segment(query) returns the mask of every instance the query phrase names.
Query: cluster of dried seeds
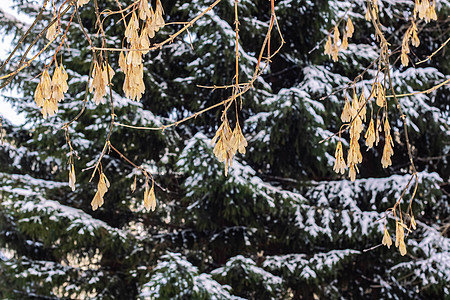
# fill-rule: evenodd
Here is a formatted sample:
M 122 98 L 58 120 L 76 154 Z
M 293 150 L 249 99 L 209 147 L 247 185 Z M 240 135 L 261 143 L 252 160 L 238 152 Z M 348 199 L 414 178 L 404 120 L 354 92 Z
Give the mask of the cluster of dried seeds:
M 383 154 L 381 160 L 382 167 L 386 168 L 392 165 L 392 158 L 394 144 L 387 115 L 387 103 L 384 85 L 376 80 L 373 86 L 368 100 L 364 99 L 364 93 L 358 98 L 354 88 L 352 104 L 348 99 L 345 92 L 345 103 L 341 118 L 349 130 L 350 134 L 350 143 L 346 163 L 341 140 L 341 131 L 339 131 L 339 140 L 336 147 L 335 156 L 335 163 L 333 169 L 336 173 L 344 174 L 347 167 L 349 168 L 349 178 L 354 181 L 358 170 L 357 165 L 362 162 L 362 156 L 360 151 L 359 140 L 363 128 L 363 124 L 366 120 L 366 103 L 372 103 L 372 97 L 380 108 L 381 116 L 373 117 L 373 105 L 370 105 L 372 112 L 368 127 L 364 136 L 367 149 L 377 146 L 380 140 L 380 133 L 384 131 L 384 141 Z M 402 42 L 401 60 L 403 65 L 407 66 L 409 62 L 410 44 L 417 48 L 420 44 L 416 22 L 417 18 L 423 20 L 427 23 L 437 19 L 435 8 L 435 0 L 416 0 L 411 25 L 407 30 Z M 411 207 L 411 202 L 414 197 L 415 191 L 410 201 L 409 213 L 404 214 L 399 207 L 400 216 L 397 216 L 396 210 L 400 203 L 401 197 L 391 209 L 396 223 L 395 245 L 399 250 L 402 256 L 407 253 L 405 241 L 405 229 L 409 232 L 417 227 Z M 384 57 L 388 57 L 388 44 L 379 27 L 378 13 L 379 14 L 378 0 L 370 0 L 366 10 L 365 19 L 373 22 L 377 30 L 377 38 L 380 38 L 380 44 L 382 51 L 380 57 L 379 72 L 381 72 L 381 62 Z M 348 44 L 347 38 L 353 34 L 353 25 L 349 19 L 347 23 L 347 30 L 344 34 L 342 44 L 338 46 L 340 36 L 339 29 L 335 25 L 333 43 L 330 33 L 325 48 L 325 54 L 332 57 L 334 61 L 338 61 L 338 52 L 340 48 L 345 49 Z M 385 227 L 382 243 L 389 248 L 392 244 L 392 240 L 388 231 Z M 403 216 L 410 216 L 410 228 L 404 224 Z M 385 60 L 388 65 L 389 60 Z
M 419 20 L 420 19 L 424 19 L 425 21 L 426 22 L 430 22 L 432 20 L 437 20 L 437 15 L 435 9 L 435 0 L 431 1 L 427 0 L 415 0 L 414 17 L 416 17 L 418 13 Z
M 109 64 L 104 63 L 102 68 L 95 60 L 92 75 L 92 82 L 90 88 L 90 92 L 94 94 L 93 99 L 96 104 L 105 103 L 105 99 L 104 98 L 107 94 L 107 89 L 106 89 L 115 73 Z
M 334 26 L 333 42 L 330 34 L 329 33 L 327 41 L 325 45 L 325 49 L 324 53 L 330 57 L 332 57 L 333 61 L 338 61 L 339 50 L 346 50 L 348 46 L 348 38 L 352 38 L 354 31 L 354 27 L 352 22 L 350 18 L 347 19 L 346 31 L 344 28 L 344 32 L 342 42 L 340 39 L 340 32 L 338 26 Z
M 366 10 L 365 18 L 368 22 L 369 21 L 372 19 L 372 15 L 375 16 L 377 16 L 379 12 L 378 0 L 372 0 L 372 9 L 369 8 L 369 6 L 367 6 Z
M 125 31 L 125 36 L 129 46 L 125 54 L 121 51 L 119 58 L 119 64 L 120 68 L 125 74 L 125 78 L 123 88 L 126 97 L 132 100 L 139 101 L 145 91 L 145 87 L 143 79 L 143 67 L 142 56 L 149 52 L 150 44 L 150 39 L 154 37 L 156 32 L 158 32 L 165 24 L 163 17 L 163 9 L 160 0 L 156 2 L 155 10 L 149 5 L 148 0 L 140 0 L 138 11 L 139 20 L 134 10 Z M 142 20 L 142 28 L 139 35 L 140 22 L 139 19 Z
M 64 93 L 67 92 L 68 88 L 67 82 L 68 76 L 62 64 L 59 67 L 55 61 L 55 70 L 52 78 L 51 79 L 47 69 L 45 69 L 42 75 L 39 83 L 36 88 L 34 96 L 35 96 L 35 101 L 38 107 L 42 108 L 41 112 L 45 120 L 49 116 L 53 115 L 58 111 L 57 103 L 64 100 Z
M 408 55 L 410 52 L 409 44 L 411 40 L 411 46 L 418 47 L 420 44 L 420 40 L 418 36 L 418 30 L 415 21 L 417 17 L 422 20 L 425 20 L 426 24 L 432 20 L 437 20 L 437 17 L 435 9 L 435 1 L 430 2 L 429 0 L 416 0 L 414 10 L 411 26 L 407 29 L 403 38 L 402 43 L 401 59 L 402 65 L 406 67 L 409 63 L 409 59 Z
M 373 84 L 370 98 L 366 100 L 363 91 L 358 99 L 355 89 L 353 92 L 353 98 L 351 104 L 346 94 L 344 108 L 341 115 L 342 122 L 348 124 L 350 135 L 350 145 L 347 157 L 347 163 L 345 163 L 342 144 L 339 139 L 335 153 L 335 163 L 333 169 L 336 173 L 344 174 L 346 168 L 349 167 L 349 177 L 353 182 L 356 178 L 356 173 L 359 171 L 357 165 L 361 163 L 363 158 L 360 149 L 359 139 L 363 130 L 366 119 L 367 112 L 366 105 L 372 98 L 373 94 L 376 99 L 376 104 L 382 108 L 387 105 L 386 101 L 384 88 L 381 83 L 377 82 Z M 384 169 L 392 164 L 391 157 L 393 154 L 393 140 L 390 131 L 389 122 L 385 113 L 384 118 L 385 143 L 381 162 Z M 371 148 L 379 143 L 379 132 L 382 132 L 381 120 L 377 117 L 376 128 L 373 118 L 371 116 L 366 132 L 364 136 L 367 149 Z
M 402 42 L 401 61 L 403 66 L 408 66 L 409 62 L 408 54 L 410 53 L 409 43 L 411 40 L 411 44 L 415 47 L 417 47 L 420 45 L 420 41 L 417 34 L 417 27 L 414 21 L 413 19 L 411 25 L 407 30 L 403 38 Z
M 407 234 L 405 235 L 405 230 L 410 233 L 411 229 L 411 228 L 415 230 L 417 225 L 415 219 L 413 215 L 411 215 L 410 220 L 410 227 L 407 227 L 401 218 L 399 219 L 396 218 L 396 226 L 395 241 L 395 245 L 399 250 L 401 255 L 403 256 L 407 253 L 405 241 L 405 237 Z M 385 225 L 384 233 L 382 241 L 382 244 L 388 247 L 389 249 L 392 244 L 392 240 L 388 230 L 387 229 Z
M 243 135 L 241 128 L 238 121 L 236 123 L 236 128 L 232 131 L 229 125 L 229 120 L 225 117 L 221 125 L 218 129 L 215 136 L 211 141 L 212 145 L 216 144 L 213 151 L 218 160 L 225 163 L 225 176 L 227 176 L 228 168 L 231 167 L 233 158 L 238 150 L 241 154 L 245 154 L 247 145 L 247 141 Z

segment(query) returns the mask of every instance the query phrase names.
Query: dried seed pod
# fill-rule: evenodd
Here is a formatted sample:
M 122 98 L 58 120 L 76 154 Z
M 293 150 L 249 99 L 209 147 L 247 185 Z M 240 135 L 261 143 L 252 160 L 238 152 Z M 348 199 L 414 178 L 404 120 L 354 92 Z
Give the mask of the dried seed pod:
M 346 167 L 346 165 L 343 156 L 343 150 L 341 141 L 339 141 L 336 147 L 335 156 L 335 163 L 333 169 L 335 172 L 339 174 L 339 173 L 344 174 Z
M 324 52 L 324 54 L 329 55 L 327 56 L 331 57 L 332 51 L 332 44 L 331 35 L 328 35 L 327 41 L 325 45 Z
M 346 95 L 345 97 L 345 102 L 343 111 L 341 115 L 341 118 L 342 122 L 347 123 L 345 122 L 350 122 L 352 118 L 351 109 L 350 103 Z
M 42 95 L 45 100 L 49 100 L 51 98 L 52 94 L 52 86 L 50 76 L 47 69 L 43 72 L 40 83 L 42 92 Z
M 334 29 L 334 35 L 333 39 L 334 39 L 333 41 L 336 46 L 339 43 L 340 39 L 340 34 L 339 30 L 337 26 L 335 26 Z
M 218 160 L 225 163 L 225 176 L 227 176 L 228 168 L 232 163 L 232 159 L 234 155 L 233 150 L 233 146 L 231 142 L 232 136 L 232 132 L 227 118 L 225 118 L 221 125 L 218 129 L 215 136 L 211 141 L 212 146 L 216 143 L 213 151 Z
M 368 151 L 371 147 L 372 148 L 376 138 L 375 134 L 374 125 L 373 119 L 370 120 L 369 126 L 365 135 L 366 143 L 365 141 L 365 145 L 368 147 Z
M 139 41 L 139 48 L 142 49 L 146 49 L 150 48 L 150 42 L 147 30 L 147 27 L 145 27 L 141 32 L 140 38 Z M 150 51 L 148 50 L 144 51 L 140 51 L 143 53 L 141 54 L 146 54 Z
M 354 27 L 352 22 L 350 18 L 351 17 L 348 17 L 347 22 L 347 37 L 350 38 L 353 36 L 354 31 Z
M 125 31 L 125 37 L 127 38 L 127 42 L 133 45 L 133 44 L 137 44 L 139 39 L 138 31 L 139 27 L 139 22 L 136 16 L 136 14 L 134 10 L 131 17 L 131 18 L 129 22 Z
M 156 32 L 160 30 L 159 29 L 165 26 L 165 22 L 163 18 L 163 13 L 164 13 L 161 2 L 160 0 L 157 0 L 156 6 L 154 14 L 154 19 L 152 20 L 155 24 L 155 30 Z
M 134 180 L 131 186 L 131 192 L 134 193 L 136 189 L 137 185 L 137 178 L 135 174 L 134 179 Z
M 46 120 L 47 116 L 53 116 L 58 110 L 57 106 L 57 102 L 55 99 L 51 98 L 52 99 L 46 100 L 44 101 L 41 112 L 43 116 L 44 120 L 45 118 Z
M 156 207 L 156 200 L 154 191 L 154 187 L 153 182 L 150 190 L 147 181 L 145 185 L 144 198 L 144 205 L 147 210 L 151 210 L 154 211 Z
M 52 40 L 57 35 L 58 25 L 58 21 L 56 21 L 49 27 L 46 34 L 46 38 L 49 40 Z M 56 18 L 56 14 L 55 15 L 54 13 L 53 18 Z
M 406 255 L 407 252 L 405 243 L 403 239 L 400 241 L 399 248 L 398 246 L 401 255 L 403 256 Z
M 349 176 L 351 181 L 355 181 L 356 180 L 356 176 L 357 172 L 359 172 L 357 167 L 356 164 L 352 164 L 354 163 L 350 164 L 349 169 Z
M 389 249 L 392 244 L 392 240 L 389 233 L 387 229 L 385 227 L 383 239 L 382 242 L 382 244 L 388 247 Z
M 146 21 L 147 19 L 147 18 L 151 17 L 151 14 L 149 5 L 148 0 L 141 0 L 139 4 L 139 17 L 141 20 Z
M 124 73 L 128 72 L 127 71 L 126 57 L 125 56 L 124 51 L 121 51 L 119 55 L 119 64 L 120 70 Z
M 337 62 L 338 61 L 339 47 L 336 45 L 338 44 L 334 44 L 332 47 L 332 58 L 334 62 Z
M 92 210 L 96 210 L 103 205 L 104 201 L 103 198 L 105 194 L 110 186 L 110 183 L 102 171 L 100 174 L 99 182 L 97 187 L 97 191 L 91 203 L 92 209 Z
M 64 98 L 64 93 L 67 92 L 68 88 L 67 79 L 67 73 L 64 74 L 62 69 L 56 64 L 55 71 L 54 71 L 52 79 L 52 98 L 54 99 L 58 102 L 62 101 Z
M 384 125 L 385 137 L 385 143 L 383 151 L 383 155 L 381 161 L 383 168 L 387 168 L 388 166 L 392 165 L 391 156 L 394 154 L 393 149 L 394 144 L 393 141 L 390 131 L 390 127 L 388 122 L 386 118 Z
M 348 48 L 348 43 L 347 34 L 348 33 L 344 32 L 343 38 L 341 46 L 342 49 L 345 50 Z
M 76 176 L 75 174 L 74 165 L 72 164 L 70 164 L 69 171 L 69 187 L 71 187 L 72 191 L 75 191 Z
M 248 144 L 244 136 L 240 127 L 239 123 L 237 123 L 232 135 L 231 140 L 230 142 L 232 146 L 232 150 L 233 154 L 239 151 L 239 153 L 244 154 L 246 153 L 245 147 L 246 148 Z
M 386 100 L 385 96 L 384 89 L 383 85 L 381 83 L 377 82 L 376 85 L 376 104 L 381 107 L 383 107 L 385 104 Z
M 42 107 L 44 103 L 43 91 L 42 90 L 41 83 L 39 82 L 36 88 L 34 96 L 35 97 L 35 101 L 38 107 Z

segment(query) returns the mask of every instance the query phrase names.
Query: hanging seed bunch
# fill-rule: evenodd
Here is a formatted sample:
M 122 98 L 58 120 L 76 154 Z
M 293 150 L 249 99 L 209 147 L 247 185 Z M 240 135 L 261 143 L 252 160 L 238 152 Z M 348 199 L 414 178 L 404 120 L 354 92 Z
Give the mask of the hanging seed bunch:
M 393 139 L 390 131 L 390 127 L 386 112 L 384 116 L 383 128 L 380 119 L 377 118 L 376 127 L 374 120 L 372 110 L 370 120 L 367 122 L 366 118 L 367 112 L 366 103 L 372 100 L 374 94 L 376 100 L 376 104 L 382 109 L 386 110 L 387 106 L 384 87 L 381 83 L 375 82 L 372 86 L 372 90 L 369 99 L 366 99 L 362 91 L 359 98 L 354 87 L 353 92 L 353 97 L 351 104 L 346 93 L 344 108 L 341 115 L 341 119 L 344 124 L 348 126 L 350 135 L 350 144 L 347 156 L 347 163 L 344 159 L 344 153 L 340 133 L 335 153 L 335 163 L 333 169 L 336 173 L 344 174 L 347 167 L 349 168 L 349 176 L 352 182 L 356 179 L 356 175 L 358 171 L 358 166 L 362 161 L 362 156 L 359 141 L 362 135 L 361 134 L 364 128 L 364 122 L 369 123 L 364 137 L 366 146 L 368 150 L 379 143 L 379 134 L 384 128 L 385 136 L 385 143 L 383 151 L 383 155 L 381 161 L 383 168 L 386 168 L 392 164 L 391 158 L 393 154 Z
M 343 31 L 343 38 L 341 42 L 340 37 L 340 32 L 337 24 L 334 28 L 333 35 L 333 42 L 331 36 L 331 32 L 328 36 L 327 43 L 326 41 L 324 53 L 330 57 L 332 57 L 333 61 L 338 61 L 339 50 L 346 50 L 348 47 L 348 38 L 352 38 L 354 31 L 354 27 L 352 21 L 348 17 L 346 25 Z
M 414 18 L 416 18 L 417 14 L 418 14 L 419 19 L 424 20 L 428 23 L 432 20 L 437 20 L 437 15 L 435 9 L 435 0 L 431 1 L 427 0 L 415 0 L 414 14 Z
M 372 12 L 368 6 L 366 9 L 365 17 L 366 21 L 371 21 L 372 17 L 372 15 L 376 17 L 378 16 L 379 11 L 378 0 L 372 0 Z
M 246 153 L 246 148 L 248 144 L 243 134 L 238 120 L 237 120 L 235 129 L 232 131 L 229 125 L 229 122 L 226 115 L 221 125 L 218 129 L 214 137 L 211 141 L 211 145 L 215 145 L 213 152 L 220 162 L 225 162 L 225 176 L 227 176 L 228 168 L 231 167 L 233 158 L 238 151 L 242 154 Z
M 396 222 L 395 245 L 399 250 L 402 256 L 406 255 L 407 251 L 406 249 L 405 238 L 408 234 L 405 234 L 405 229 L 408 233 L 411 232 L 411 228 L 415 230 L 417 225 L 415 219 L 412 214 L 410 218 L 410 224 L 408 228 L 405 224 L 403 218 L 399 218 L 395 215 Z M 392 244 L 392 240 L 390 234 L 385 224 L 383 239 L 381 243 L 389 248 Z
M 62 64 L 59 66 L 55 61 L 55 70 L 51 79 L 47 69 L 45 69 L 42 75 L 39 83 L 35 91 L 35 101 L 38 107 L 42 108 L 41 112 L 45 120 L 49 116 L 53 115 L 58 111 L 57 103 L 64 100 L 64 93 L 66 93 L 68 89 L 68 85 L 67 82 L 68 76 Z
M 144 207 L 149 211 L 155 211 L 156 207 L 156 200 L 154 188 L 154 182 L 153 177 L 149 178 L 148 174 L 145 170 L 144 175 L 145 175 L 144 196 Z M 136 189 L 137 185 L 137 177 L 135 174 L 133 182 L 131 185 L 131 192 L 134 193 Z M 153 181 L 152 182 L 151 188 L 149 188 L 149 180 Z
M 408 66 L 409 62 L 408 54 L 410 53 L 409 42 L 412 46 L 417 47 L 420 45 L 420 40 L 418 36 L 418 30 L 415 21 L 418 18 L 425 21 L 427 23 L 433 20 L 437 20 L 437 17 L 435 9 L 435 1 L 431 2 L 427 0 L 420 1 L 416 0 L 414 9 L 413 16 L 410 27 L 406 31 L 402 41 L 401 61 L 403 66 Z
M 109 64 L 104 63 L 102 68 L 95 60 L 92 75 L 92 80 L 90 88 L 90 93 L 94 92 L 93 100 L 97 105 L 101 103 L 104 104 L 106 99 L 104 98 L 107 94 L 107 88 L 112 78 L 115 74 L 114 70 L 113 70 Z
M 420 41 L 417 34 L 417 28 L 415 23 L 412 19 L 412 24 L 407 30 L 403 38 L 402 42 L 401 61 L 403 66 L 408 66 L 409 62 L 408 54 L 410 53 L 409 43 L 411 40 L 411 44 L 415 47 L 417 47 L 420 45 Z
M 148 53 L 150 50 L 143 50 L 150 48 L 150 39 L 154 37 L 156 33 L 166 24 L 163 18 L 163 9 L 160 0 L 156 2 L 155 10 L 149 5 L 148 0 L 140 0 L 138 10 L 139 20 L 135 10 L 133 12 L 125 31 L 125 37 L 128 44 L 128 50 L 126 55 L 121 51 L 119 58 L 119 64 L 121 71 L 125 73 L 125 80 L 123 85 L 123 89 L 126 97 L 135 101 L 139 101 L 144 93 L 145 89 L 143 78 L 143 65 L 142 56 Z M 140 24 L 140 19 L 142 27 L 139 34 Z

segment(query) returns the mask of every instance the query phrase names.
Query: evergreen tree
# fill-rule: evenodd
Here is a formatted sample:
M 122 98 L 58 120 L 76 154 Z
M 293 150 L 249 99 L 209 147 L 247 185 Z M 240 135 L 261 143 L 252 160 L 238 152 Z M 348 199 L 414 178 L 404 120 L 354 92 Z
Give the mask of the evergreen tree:
M 61 31 L 69 25 L 68 38 L 55 58 L 67 70 L 69 88 L 55 115 L 44 120 L 33 96 L 41 74 L 60 42 L 58 38 L 47 51 L 14 77 L 10 86 L 22 91 L 24 96 L 7 99 L 28 118 L 24 126 L 14 126 L 2 115 L 4 142 L 0 149 L 0 297 L 10 299 L 84 298 L 109 299 L 334 299 L 396 298 L 439 299 L 450 297 L 450 254 L 448 188 L 449 85 L 427 93 L 398 98 L 406 118 L 420 183 L 412 205 L 418 227 L 406 239 L 408 254 L 404 256 L 391 248 L 379 247 L 387 221 L 389 232 L 395 231 L 393 219 L 384 213 L 398 201 L 411 178 L 404 129 L 395 101 L 388 99 L 389 120 L 396 146 L 391 167 L 381 168 L 382 144 L 364 153 L 359 176 L 354 182 L 332 171 L 337 137 L 327 138 L 340 130 L 345 87 L 364 71 L 364 76 L 354 85 L 358 95 L 369 92 L 377 71 L 370 66 L 380 53 L 372 25 L 365 20 L 365 1 L 320 1 L 288 0 L 275 2 L 279 28 L 286 43 L 266 72 L 254 82 L 254 88 L 241 97 L 242 110 L 228 114 L 234 128 L 237 117 L 249 145 L 246 154 L 235 157 L 226 177 L 210 143 L 220 123 L 222 109 L 210 110 L 185 123 L 161 131 L 137 130 L 114 125 L 110 141 L 115 150 L 107 151 L 102 159 L 102 171 L 110 182 L 104 205 L 92 212 L 91 205 L 97 186 L 98 174 L 89 182 L 109 131 L 112 112 L 119 123 L 155 128 L 184 118 L 231 96 L 231 89 L 210 89 L 197 86 L 232 85 L 235 74 L 234 1 L 224 1 L 205 14 L 187 33 L 167 45 L 144 56 L 144 80 L 146 88 L 140 103 L 124 98 L 118 52 L 109 52 L 108 62 L 117 73 L 112 79 L 113 113 L 108 104 L 95 105 L 87 85 L 94 55 L 83 30 L 97 47 L 102 45 L 102 34 L 98 36 L 94 0 L 79 8 L 81 25 L 71 6 L 61 18 Z M 241 0 L 238 5 L 240 20 L 240 82 L 250 81 L 270 21 L 270 2 Z M 447 57 L 438 53 L 428 62 L 407 67 L 400 65 L 400 51 L 393 51 L 390 67 L 396 94 L 426 90 L 447 79 L 450 66 Z M 157 34 L 154 42 L 161 42 L 207 8 L 212 2 L 163 0 L 166 25 Z M 414 4 L 380 1 L 380 20 L 392 47 L 400 46 Z M 450 10 L 449 1 L 437 2 L 438 21 L 418 23 L 421 45 L 413 50 L 416 57 L 424 59 L 445 41 L 444 26 Z M 47 27 L 54 14 L 50 9 L 42 10 L 35 2 L 17 0 L 17 9 L 33 18 L 41 17 L 1 75 L 14 71 L 34 37 Z M 326 35 L 347 11 L 356 28 L 347 50 L 342 50 L 336 63 L 323 54 Z M 108 48 L 121 48 L 125 29 L 117 13 L 103 23 Z M 117 152 L 154 175 L 157 203 L 155 212 L 144 208 L 145 177 Z M 0 27 L 18 42 L 30 25 L 1 11 Z M 126 8 L 132 1 L 97 0 L 100 11 Z M 73 192 L 66 182 L 72 161 L 75 167 L 76 188 Z M 42 38 L 30 49 L 33 54 L 44 48 L 48 41 Z M 415 191 L 410 184 L 403 196 L 405 204 Z M 341 140 L 347 148 L 351 138 L 344 132 Z M 274 33 L 272 40 L 274 46 L 281 41 Z M 136 179 L 136 191 L 129 191 Z M 56 8 L 65 1 L 56 1 Z

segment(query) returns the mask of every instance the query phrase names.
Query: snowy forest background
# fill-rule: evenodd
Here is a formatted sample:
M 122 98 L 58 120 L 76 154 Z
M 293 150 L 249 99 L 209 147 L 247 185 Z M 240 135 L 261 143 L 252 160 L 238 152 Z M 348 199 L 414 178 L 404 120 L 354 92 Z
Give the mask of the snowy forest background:
M 400 102 L 407 116 L 413 153 L 421 183 L 413 206 L 418 228 L 406 238 L 408 254 L 402 257 L 395 248 L 379 247 L 364 251 L 381 243 L 385 210 L 393 206 L 410 178 L 402 124 L 393 101 L 388 101 L 395 146 L 392 167 L 381 168 L 382 145 L 363 153 L 364 158 L 356 182 L 332 172 L 336 139 L 318 142 L 339 130 L 344 101 L 342 91 L 323 98 L 342 88 L 375 60 L 379 53 L 371 24 L 364 20 L 365 1 L 276 0 L 276 11 L 286 43 L 268 71 L 255 84 L 255 88 L 242 97 L 241 127 L 248 142 L 247 154 L 237 156 L 226 178 L 223 165 L 215 158 L 210 141 L 220 123 L 220 109 L 210 111 L 189 122 L 161 132 L 115 128 L 111 140 L 129 158 L 150 170 L 161 188 L 156 187 L 157 209 L 149 213 L 143 206 L 143 182 L 139 182 L 136 193 L 129 192 L 135 174 L 132 168 L 112 151 L 103 158 L 103 169 L 112 185 L 102 207 L 93 213 L 90 203 L 95 193 L 96 183 L 89 183 L 90 172 L 81 170 L 93 165 L 102 149 L 108 125 L 109 107 L 88 102 L 84 115 L 70 127 L 71 142 L 79 158 L 75 162 L 77 185 L 73 193 L 68 185 L 67 146 L 62 125 L 78 113 L 82 105 L 92 54 L 77 22 L 70 29 L 68 43 L 60 52 L 69 77 L 69 90 L 56 115 L 44 120 L 32 97 L 43 67 L 53 53 L 49 51 L 18 75 L 8 88 L 20 91 L 20 96 L 4 96 L 27 119 L 24 125 L 15 125 L 0 111 L 4 141 L 0 149 L 0 298 L 5 299 L 340 299 L 450 299 L 449 133 L 450 89 L 448 85 L 430 93 L 401 98 Z M 122 90 L 123 74 L 118 72 L 113 79 L 117 121 L 140 126 L 157 126 L 175 121 L 227 98 L 231 91 L 199 88 L 195 85 L 227 85 L 234 77 L 234 1 L 224 1 L 189 29 L 190 33 L 158 51 L 149 52 L 144 61 L 146 93 L 138 104 L 124 98 Z M 256 62 L 255 56 L 265 36 L 270 15 L 270 1 L 240 0 L 239 4 L 241 48 L 241 76 L 248 79 Z M 416 66 L 402 67 L 399 60 L 400 52 L 393 52 L 392 77 L 398 93 L 426 90 L 449 77 L 450 61 L 447 48 L 426 63 Z M 438 21 L 419 25 L 421 45 L 410 56 L 412 63 L 426 58 L 449 37 L 450 2 L 437 0 Z M 394 51 L 399 47 L 415 1 L 379 1 L 381 21 Z M 336 64 L 323 54 L 323 45 L 311 52 L 347 10 L 356 28 L 349 45 Z M 207 7 L 212 1 L 164 0 L 166 22 L 189 21 Z M 0 8 L 0 25 L 2 34 L 12 35 L 14 46 L 30 25 Z M 124 32 L 115 17 L 104 24 L 110 47 L 120 47 Z M 16 0 L 14 8 L 33 19 L 38 14 L 41 1 Z M 95 42 L 94 16 L 91 2 L 80 10 L 83 24 Z M 376 70 L 369 69 L 356 87 L 367 95 Z M 37 35 L 52 17 L 49 9 L 32 32 Z M 155 39 L 166 37 L 181 25 L 165 26 Z M 118 9 L 114 0 L 98 0 L 100 7 Z M 110 55 L 110 65 L 118 71 L 118 55 Z M 17 56 L 2 74 L 12 71 L 21 57 Z M 34 49 L 35 53 L 45 45 L 42 39 Z M 388 228 L 393 232 L 394 222 L 388 220 Z M 25 52 L 26 42 L 19 51 Z M 124 7 L 130 1 L 120 1 Z

